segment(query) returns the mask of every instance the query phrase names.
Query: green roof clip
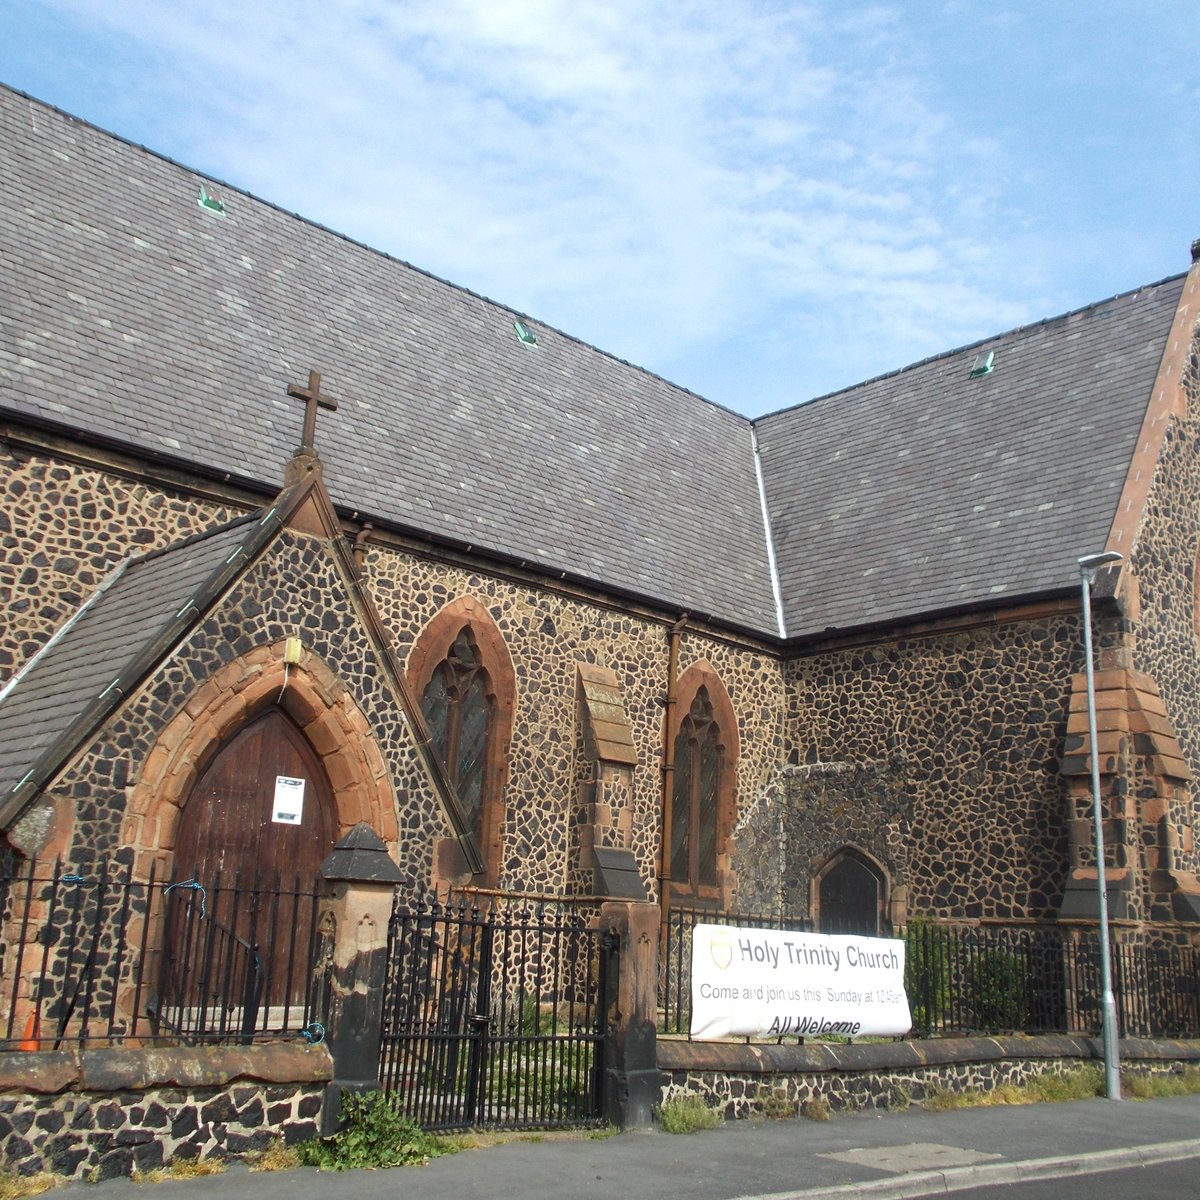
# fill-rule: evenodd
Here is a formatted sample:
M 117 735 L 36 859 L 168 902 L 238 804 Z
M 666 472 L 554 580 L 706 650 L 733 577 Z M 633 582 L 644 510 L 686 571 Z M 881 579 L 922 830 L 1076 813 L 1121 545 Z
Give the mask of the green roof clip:
M 200 207 L 218 216 L 226 216 L 226 209 L 224 203 L 216 197 L 208 194 L 202 183 L 199 188 L 199 192 L 198 203 Z
M 976 356 L 970 372 L 970 378 L 978 378 L 992 373 L 994 364 L 994 359 L 995 355 L 993 351 L 988 351 L 987 353 Z
M 513 320 L 513 326 L 521 342 L 526 345 L 531 346 L 537 346 L 537 340 L 534 334 L 524 323 L 519 320 Z

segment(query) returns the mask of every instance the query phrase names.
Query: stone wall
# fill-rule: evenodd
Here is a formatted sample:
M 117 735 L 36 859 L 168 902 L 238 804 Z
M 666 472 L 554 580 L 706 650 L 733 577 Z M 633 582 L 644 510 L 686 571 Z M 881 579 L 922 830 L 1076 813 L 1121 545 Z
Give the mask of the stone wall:
M 1046 1037 L 948 1039 L 861 1045 L 756 1045 L 658 1040 L 658 1066 L 665 1076 L 661 1099 L 695 1093 L 730 1119 L 795 1112 L 807 1101 L 822 1100 L 833 1110 L 903 1108 L 927 1098 L 934 1089 L 987 1091 L 1003 1085 L 1022 1085 L 1038 1075 L 1061 1073 L 1104 1060 L 1100 1041 L 1081 1037 L 1050 1036 Z M 1127 1038 L 1121 1042 L 1122 1068 L 1139 1074 L 1179 1071 L 1200 1061 L 1200 1042 L 1142 1041 Z
M 0 445 L 0 543 L 5 548 L 0 564 L 0 603 L 6 618 L 0 625 L 0 685 L 46 642 L 57 627 L 72 614 L 118 562 L 132 554 L 163 547 L 240 515 L 238 509 L 135 481 L 111 473 L 54 460 L 6 445 Z
M 577 663 L 609 668 L 616 676 L 638 756 L 622 804 L 630 811 L 631 845 L 649 897 L 656 897 L 661 804 L 662 699 L 667 691 L 668 621 L 409 552 L 375 546 L 368 553 L 365 569 L 373 598 L 404 656 L 432 618 L 449 603 L 469 595 L 484 607 L 503 638 L 514 667 L 516 691 L 498 887 L 525 892 L 562 892 L 578 879 L 579 826 L 587 821 L 587 807 L 578 793 L 592 781 L 592 764 L 582 761 Z M 702 659 L 710 663 L 727 689 L 737 715 L 740 752 L 737 769 L 738 801 L 747 802 L 763 790 L 782 751 L 784 698 L 778 657 L 694 630 L 684 630 L 678 671 Z
M 874 645 L 809 654 L 786 665 L 791 702 L 788 718 L 788 754 L 797 771 L 779 773 L 763 807 L 782 806 L 790 856 L 784 866 L 784 900 L 793 915 L 807 915 L 813 871 L 841 846 L 857 840 L 907 892 L 908 915 L 942 919 L 1047 919 L 1055 916 L 1067 869 L 1063 792 L 1058 768 L 1072 675 L 1082 655 L 1078 615 L 1050 610 L 1042 615 L 951 632 L 904 637 Z
M 333 1073 L 326 1048 L 281 1044 L 237 1048 L 64 1051 L 0 1054 L 0 1167 L 23 1176 L 45 1170 L 76 1179 L 98 1180 L 152 1170 L 172 1161 L 233 1158 L 266 1148 L 275 1138 L 290 1143 L 316 1136 L 325 1085 Z
M 578 793 L 592 781 L 591 764 L 580 762 L 577 663 L 605 666 L 616 673 L 639 756 L 628 781 L 630 844 L 650 896 L 656 896 L 661 802 L 662 699 L 666 692 L 669 620 L 579 594 L 555 591 L 391 546 L 370 545 L 363 564 L 365 579 L 403 658 L 431 619 L 451 601 L 468 596 L 478 599 L 493 620 L 514 663 L 516 691 L 498 885 L 525 892 L 560 892 L 591 874 L 579 871 L 580 827 L 588 815 Z M 103 731 L 111 746 L 96 744 L 55 788 L 67 808 L 79 803 L 90 846 L 112 845 L 120 826 L 121 797 L 136 783 L 136 762 L 182 702 L 231 657 L 298 631 L 350 685 L 390 753 L 389 766 L 398 789 L 412 792 L 398 838 L 408 857 L 401 865 L 422 882 L 430 878 L 428 846 L 447 831 L 443 816 L 433 809 L 404 737 L 396 736 L 396 706 L 382 694 L 361 637 L 346 610 L 325 613 L 319 598 L 331 569 L 303 552 L 294 538 L 270 577 L 261 569 L 189 641 L 188 647 L 137 700 L 137 713 L 121 714 Z M 98 469 L 64 463 L 42 455 L 6 447 L 0 477 L 10 519 L 0 592 L 18 616 L 0 634 L 0 678 L 23 664 L 98 585 L 110 567 L 130 554 L 166 545 L 235 516 L 238 510 Z M 707 659 L 725 684 L 736 711 L 741 752 L 737 767 L 737 803 L 750 802 L 765 788 L 782 754 L 785 704 L 779 659 L 767 649 L 685 628 L 678 670 Z
M 412 737 L 347 593 L 321 540 L 285 530 L 276 542 L 190 634 L 185 643 L 99 731 L 90 744 L 48 788 L 50 802 L 69 815 L 71 831 L 58 830 L 58 847 L 80 868 L 101 853 L 115 853 L 119 862 L 129 861 L 134 851 L 126 821 L 126 804 L 164 730 L 219 672 L 239 658 L 247 663 L 241 686 L 248 686 L 264 668 L 253 654 L 296 634 L 333 674 L 333 692 L 348 694 L 372 730 L 390 776 L 389 796 L 401 799 L 395 814 L 400 829 L 379 830 L 396 847 L 401 868 L 415 879 L 428 879 L 431 838 L 449 832 L 448 824 L 419 765 Z M 343 822 L 348 828 L 361 819 L 381 824 L 367 811 Z M 165 850 L 173 845 L 166 820 L 161 831 Z M 177 769 L 185 773 L 196 771 L 196 762 L 180 762 Z M 341 805 L 347 791 L 332 779 Z
M 1190 350 L 1180 382 L 1185 402 L 1181 410 L 1169 418 L 1163 446 L 1130 563 L 1135 581 L 1132 594 L 1133 664 L 1156 681 L 1193 776 L 1190 786 L 1170 816 L 1174 838 L 1173 855 L 1178 870 L 1200 875 L 1200 853 L 1191 834 L 1200 818 L 1200 572 L 1197 568 L 1200 552 L 1200 459 L 1200 323 L 1194 328 Z
M 1078 615 L 1068 603 L 1040 615 L 803 654 L 784 664 L 775 649 L 685 625 L 678 667 L 708 661 L 728 691 L 738 724 L 736 814 L 726 897 L 734 909 L 809 916 L 814 873 L 839 849 L 854 845 L 880 864 L 903 914 L 944 919 L 1051 919 L 1057 914 L 1069 863 L 1063 786 L 1059 771 L 1072 675 L 1082 662 Z M 648 896 L 657 897 L 669 615 L 453 561 L 446 555 L 372 542 L 364 551 L 364 578 L 403 659 L 432 619 L 450 603 L 471 596 L 486 610 L 513 662 L 515 695 L 496 884 L 516 892 L 559 893 L 584 887 L 594 765 L 583 760 L 577 664 L 610 669 L 617 680 L 638 758 L 621 782 L 619 806 Z M 119 751 L 97 745 L 56 789 L 101 842 L 113 843 L 130 778 L 130 747 L 142 754 L 185 697 L 232 656 L 297 631 L 348 685 L 384 749 L 393 783 L 406 798 L 397 833 L 405 870 L 423 883 L 431 878 L 430 846 L 450 831 L 427 789 L 348 605 L 325 612 L 322 596 L 341 595 L 331 569 L 293 539 L 201 628 L 150 689 L 104 731 Z M 231 516 L 235 508 L 8 448 L 0 469 L 21 533 L 7 532 L 9 554 L 0 581 L 19 616 L 0 634 L 0 671 L 20 665 L 98 583 L 105 567 L 136 550 L 161 545 Z M 1200 514 L 1186 499 L 1200 493 L 1191 418 L 1171 428 L 1135 560 L 1143 587 L 1136 664 L 1158 680 L 1193 768 L 1200 768 L 1200 654 L 1196 646 L 1194 578 L 1177 567 L 1196 560 Z M 1190 871 L 1200 866 L 1190 831 L 1200 804 L 1194 782 L 1190 810 L 1178 816 L 1177 856 Z M 1189 388 L 1200 388 L 1194 353 Z

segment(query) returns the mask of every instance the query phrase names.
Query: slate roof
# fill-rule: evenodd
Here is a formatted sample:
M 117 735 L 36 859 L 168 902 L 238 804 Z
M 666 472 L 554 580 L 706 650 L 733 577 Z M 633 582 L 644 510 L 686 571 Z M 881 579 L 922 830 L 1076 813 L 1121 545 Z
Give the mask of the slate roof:
M 320 415 L 317 440 L 333 500 L 362 516 L 772 636 L 780 631 L 753 452 L 757 436 L 787 633 L 791 639 L 1066 591 L 1076 584 L 1074 558 L 1104 545 L 1181 289 L 1181 277 L 927 361 L 753 423 L 524 316 L 539 345 L 525 347 L 512 328 L 518 314 L 0 87 L 0 169 L 9 193 L 0 214 L 0 411 L 273 490 L 299 438 L 304 407 L 284 393 L 316 367 L 341 408 Z M 196 203 L 201 185 L 225 201 L 228 216 L 214 216 Z M 971 363 L 994 350 L 994 372 L 971 380 Z
M 0 691 L 0 824 L 7 825 L 27 797 L 138 685 L 146 672 L 204 611 L 210 602 L 278 525 L 272 513 L 251 515 L 171 547 L 122 562 L 49 643 Z
M 1183 285 L 1181 275 L 1078 311 L 965 347 L 797 408 L 762 418 L 756 423 L 789 638 L 1066 591 L 1078 586 L 1077 557 L 1104 549 Z M 992 373 L 971 379 L 972 365 L 990 352 L 994 354 Z
M 512 325 L 517 314 L 91 127 L 10 90 L 0 89 L 0 174 L 7 192 L 0 216 L 0 408 L 275 490 L 284 464 L 299 443 L 304 407 L 285 392 L 315 367 L 340 411 L 320 414 L 316 441 L 334 502 L 362 515 L 758 630 L 776 628 L 749 421 L 525 317 L 538 346 L 522 345 Z M 197 203 L 201 185 L 226 203 L 228 217 L 214 216 Z

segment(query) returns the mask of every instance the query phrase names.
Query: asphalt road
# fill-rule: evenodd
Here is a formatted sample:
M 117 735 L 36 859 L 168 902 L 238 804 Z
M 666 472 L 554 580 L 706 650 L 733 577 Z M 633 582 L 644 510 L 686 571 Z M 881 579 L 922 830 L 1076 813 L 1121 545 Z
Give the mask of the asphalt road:
M 1148 1167 L 1140 1167 L 1070 1178 L 1059 1178 L 1022 1184 L 1011 1184 L 969 1189 L 953 1193 L 957 1200 L 1085 1200 L 1196 1200 L 1200 1195 L 1200 1162 L 1191 1159 Z

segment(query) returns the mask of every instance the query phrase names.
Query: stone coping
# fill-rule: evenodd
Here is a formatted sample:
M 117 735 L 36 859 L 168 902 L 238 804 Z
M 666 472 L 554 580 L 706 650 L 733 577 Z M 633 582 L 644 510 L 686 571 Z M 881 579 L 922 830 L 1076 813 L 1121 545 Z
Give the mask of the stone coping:
M 660 1070 L 747 1074 L 861 1072 L 912 1069 L 963 1062 L 982 1062 L 1009 1059 L 1103 1059 L 1103 1044 L 1100 1038 L 1070 1035 L 1051 1035 L 1031 1037 L 970 1037 L 867 1044 L 756 1044 L 658 1039 L 657 1063 Z M 1121 1039 L 1119 1050 L 1122 1060 L 1200 1061 L 1200 1040 Z
M 51 1094 L 69 1091 L 104 1092 L 170 1087 L 221 1087 L 239 1078 L 273 1084 L 329 1082 L 333 1075 L 332 1059 L 326 1046 L 282 1042 L 243 1046 L 122 1048 L 0 1053 L 0 1091 Z

